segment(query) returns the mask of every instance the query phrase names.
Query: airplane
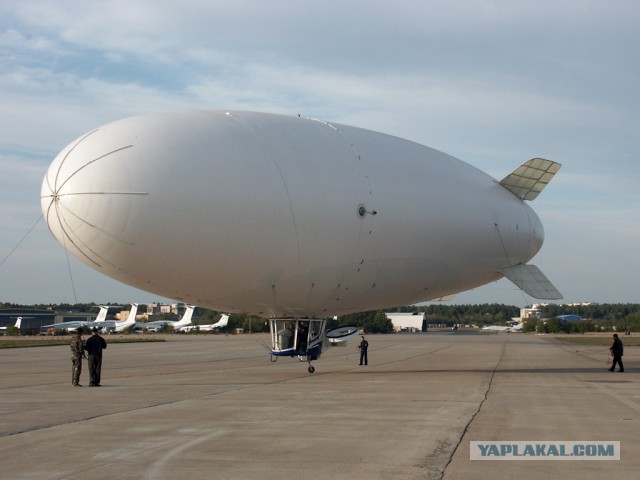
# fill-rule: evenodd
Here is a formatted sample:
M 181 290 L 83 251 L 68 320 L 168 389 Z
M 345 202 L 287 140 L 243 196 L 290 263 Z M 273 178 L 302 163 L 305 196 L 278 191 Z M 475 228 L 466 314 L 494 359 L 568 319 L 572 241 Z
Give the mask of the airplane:
M 34 318 L 32 317 L 16 317 L 16 321 L 14 325 L 18 330 L 19 331 L 21 327 L 21 325 L 23 318 Z M 2 335 L 6 335 L 7 329 L 8 331 L 9 326 L 1 326 L 0 329 L 0 334 Z
M 229 315 L 223 314 L 218 322 L 213 324 L 199 325 L 191 325 L 183 326 L 177 329 L 178 332 L 187 332 L 195 330 L 200 331 L 213 331 L 224 327 L 228 325 Z
M 99 306 L 100 310 L 94 321 L 72 321 L 46 325 L 40 327 L 40 334 L 52 334 L 57 330 L 64 330 L 71 331 L 76 330 L 81 327 L 86 327 L 90 328 L 95 327 L 102 328 L 102 325 L 95 325 L 105 322 L 108 310 L 111 306 Z
M 192 321 L 192 317 L 195 307 L 196 306 L 189 305 L 186 309 L 184 314 L 181 319 L 177 321 L 163 320 L 148 322 L 144 323 L 136 322 L 136 326 L 139 330 L 146 329 L 151 332 L 156 332 L 168 325 L 172 326 L 175 331 L 181 328 L 190 325 Z
M 138 305 L 137 303 L 132 303 L 130 312 L 126 320 L 122 321 L 108 320 L 101 321 L 98 327 L 108 333 L 119 333 L 123 331 L 129 327 L 135 326 L 136 322 L 136 317 Z M 96 322 L 92 322 L 92 327 L 93 325 Z
M 445 298 L 505 277 L 533 298 L 558 299 L 563 296 L 534 264 L 527 263 L 540 251 L 544 238 L 543 224 L 527 202 L 534 201 L 561 167 L 560 163 L 540 158 L 528 160 L 500 181 L 461 160 L 415 142 L 356 127 L 304 117 L 242 111 L 186 110 L 141 115 L 122 119 L 89 131 L 65 147 L 51 163 L 43 180 L 41 195 L 42 213 L 54 237 L 82 262 L 114 279 L 149 292 L 220 311 L 248 314 L 268 319 L 273 336 L 271 351 L 278 353 L 278 319 L 318 319 Z
M 512 322 L 512 324 L 507 326 L 507 325 L 503 326 L 495 325 L 488 325 L 483 327 L 482 330 L 491 331 L 519 332 L 522 332 L 524 324 L 523 322 Z

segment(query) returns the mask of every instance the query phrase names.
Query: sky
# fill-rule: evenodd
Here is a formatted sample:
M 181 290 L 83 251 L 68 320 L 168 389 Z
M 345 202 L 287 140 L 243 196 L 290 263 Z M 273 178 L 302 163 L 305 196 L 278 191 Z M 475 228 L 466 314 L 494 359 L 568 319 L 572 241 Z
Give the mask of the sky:
M 151 0 L 95 2 L 58 0 L 3 0 L 0 11 L 0 302 L 25 304 L 171 301 L 156 295 L 131 288 L 90 269 L 63 250 L 40 217 L 40 187 L 48 165 L 65 146 L 80 135 L 105 123 L 140 113 L 188 108 L 209 109 L 239 109 L 308 116 L 391 134 L 442 150 L 500 179 L 529 158 L 542 157 L 564 164 L 545 191 L 531 204 L 544 225 L 546 237 L 541 252 L 530 262 L 538 266 L 565 297 L 559 302 L 640 303 L 640 53 L 640 2 L 620 0 L 528 1 L 396 0 L 392 2 L 353 1 L 259 0 Z M 458 295 L 451 303 L 504 303 L 522 307 L 538 302 L 504 279 Z

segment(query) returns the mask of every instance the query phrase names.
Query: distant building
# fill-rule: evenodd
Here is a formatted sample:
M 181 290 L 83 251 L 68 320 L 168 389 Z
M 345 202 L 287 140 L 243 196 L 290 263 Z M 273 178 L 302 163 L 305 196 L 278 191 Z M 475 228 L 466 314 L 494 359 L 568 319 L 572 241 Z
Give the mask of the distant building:
M 386 313 L 387 318 L 392 321 L 394 331 L 399 332 L 403 331 L 408 332 L 427 332 L 426 314 L 419 312 L 414 312 L 402 313 L 396 312 L 394 313 Z
M 524 308 L 520 309 L 520 317 L 514 317 L 511 319 L 515 322 L 520 323 L 529 318 L 533 318 L 536 320 L 540 320 L 541 316 L 541 312 L 540 305 L 535 304 L 530 308 Z
M 152 303 L 147 305 L 147 311 L 145 316 L 147 320 L 151 320 L 163 315 L 173 315 L 176 317 L 181 317 L 185 312 L 187 307 L 188 306 L 184 303 L 162 304 L 158 303 Z

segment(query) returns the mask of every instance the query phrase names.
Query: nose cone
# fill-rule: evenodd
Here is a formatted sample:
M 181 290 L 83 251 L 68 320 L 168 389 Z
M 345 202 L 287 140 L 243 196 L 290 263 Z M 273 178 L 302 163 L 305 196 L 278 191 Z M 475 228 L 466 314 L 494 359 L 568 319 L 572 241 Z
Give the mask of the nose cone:
M 229 233 L 238 223 L 237 209 L 246 216 L 246 205 L 258 203 L 249 199 L 258 181 L 240 182 L 244 175 L 256 170 L 253 162 L 227 162 L 224 136 L 229 132 L 222 127 L 232 122 L 222 113 L 183 112 L 171 114 L 152 114 L 124 119 L 103 126 L 77 139 L 62 150 L 50 166 L 43 181 L 41 192 L 42 211 L 51 232 L 67 251 L 92 268 L 123 283 L 164 296 L 203 305 L 212 299 L 204 296 L 211 291 L 220 291 L 234 274 L 211 276 L 211 272 L 230 270 L 236 259 L 229 254 L 230 239 L 246 238 L 253 242 L 260 227 L 254 217 L 243 222 L 241 232 Z M 246 282 L 239 268 L 233 288 Z M 236 131 L 245 132 L 245 127 L 237 123 Z M 231 188 L 229 177 L 236 181 Z M 247 255 L 243 249 L 238 257 Z M 233 146 L 243 143 L 233 140 Z
M 129 142 L 114 138 L 106 131 L 96 130 L 77 139 L 64 149 L 54 160 L 47 171 L 41 189 L 41 205 L 44 216 L 51 232 L 62 245 L 81 260 L 95 268 L 104 267 L 107 262 L 104 255 L 105 249 L 122 248 L 136 240 L 131 237 L 132 230 L 128 227 L 132 211 L 143 192 L 135 191 L 131 180 L 134 175 L 129 164 L 133 145 Z

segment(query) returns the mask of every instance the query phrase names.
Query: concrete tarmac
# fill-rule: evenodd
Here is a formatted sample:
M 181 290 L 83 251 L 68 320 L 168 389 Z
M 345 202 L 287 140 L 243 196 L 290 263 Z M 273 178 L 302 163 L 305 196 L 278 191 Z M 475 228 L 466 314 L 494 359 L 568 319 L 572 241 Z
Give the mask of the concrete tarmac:
M 279 479 L 285 478 L 344 479 L 475 479 L 479 478 L 566 479 L 636 478 L 640 467 L 640 377 L 640 348 L 625 348 L 625 373 L 608 373 L 608 347 L 566 345 L 555 338 L 521 334 L 467 334 L 461 331 L 448 333 L 369 335 L 369 366 L 359 366 L 356 343 L 328 349 L 316 364 L 316 374 L 308 374 L 306 363 L 283 358 L 272 364 L 265 346 L 267 335 L 170 335 L 164 343 L 111 344 L 105 352 L 101 388 L 89 388 L 86 361 L 81 379 L 84 388 L 71 387 L 70 349 L 65 346 L 0 350 L 0 479 Z M 621 459 L 617 461 L 470 461 L 470 445 L 470 441 L 621 441 Z

